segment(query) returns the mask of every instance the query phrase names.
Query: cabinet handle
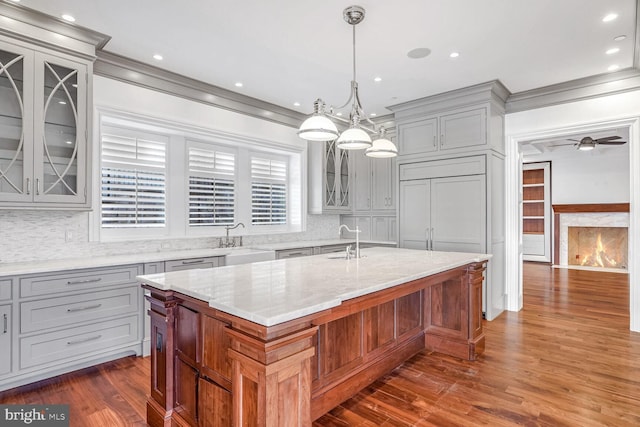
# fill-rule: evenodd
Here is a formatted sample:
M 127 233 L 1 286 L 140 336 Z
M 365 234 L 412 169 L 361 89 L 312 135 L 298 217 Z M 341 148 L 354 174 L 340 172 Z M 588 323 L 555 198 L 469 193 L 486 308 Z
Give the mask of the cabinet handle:
M 186 261 L 182 261 L 182 264 L 185 265 L 196 264 L 205 262 L 204 261 L 204 259 L 198 259 L 200 260 Z
M 3 315 L 3 326 L 4 324 L 3 330 L 3 334 L 6 334 L 8 331 L 8 317 L 6 313 L 4 314 Z
M 97 336 L 88 337 L 86 338 L 73 341 L 69 341 L 68 340 L 67 345 L 75 345 L 91 341 L 97 340 L 101 338 L 101 335 L 95 335 Z
M 31 182 L 30 178 L 26 178 L 26 194 L 29 195 L 31 194 Z
M 430 230 L 428 227 L 425 231 L 425 244 L 427 252 L 429 250 L 430 240 Z
M 431 228 L 431 248 L 432 252 L 434 250 L 434 246 L 435 230 L 434 228 Z
M 370 198 L 367 198 L 367 207 L 370 208 L 371 206 Z
M 156 332 L 156 351 L 160 353 L 163 351 L 163 336 L 160 332 Z
M 445 144 L 445 138 L 443 134 L 441 134 L 440 139 L 440 145 L 442 148 Z
M 68 280 L 67 285 L 74 285 L 91 283 L 98 282 L 102 280 L 102 278 L 93 278 L 95 279 L 90 279 L 74 281 L 69 281 Z
M 437 138 L 435 134 L 433 137 L 433 146 L 436 147 L 437 147 Z
M 292 252 L 285 255 L 288 257 L 296 256 L 300 256 L 304 255 L 304 252 Z
M 82 311 L 89 310 L 101 307 L 103 305 L 101 304 L 96 304 L 94 305 L 86 306 L 82 307 L 74 308 L 67 309 L 67 313 L 68 311 L 69 313 Z
M 36 195 L 40 195 L 40 179 L 38 178 L 36 178 L 36 186 L 35 191 L 36 189 Z

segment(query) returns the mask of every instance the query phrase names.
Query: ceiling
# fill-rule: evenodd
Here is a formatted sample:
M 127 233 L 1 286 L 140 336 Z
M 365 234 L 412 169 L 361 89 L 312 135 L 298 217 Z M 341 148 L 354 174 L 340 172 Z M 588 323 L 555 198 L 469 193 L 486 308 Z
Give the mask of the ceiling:
M 562 137 L 544 138 L 521 142 L 518 148 L 527 161 L 533 161 L 539 156 L 549 159 L 555 156 L 562 157 L 577 155 L 586 156 L 584 155 L 600 156 L 618 155 L 624 153 L 628 153 L 629 127 L 623 127 L 621 128 L 596 131 L 585 133 L 572 133 Z M 597 144 L 595 149 L 586 152 L 577 150 L 577 142 L 586 137 L 594 139 L 610 137 L 611 136 L 619 136 L 621 141 L 626 141 L 626 144 L 616 145 Z
M 311 113 L 313 101 L 320 96 L 327 104 L 340 105 L 347 101 L 352 73 L 352 28 L 343 20 L 342 10 L 355 3 L 366 8 L 366 18 L 356 27 L 357 73 L 361 101 L 367 114 L 384 115 L 390 113 L 385 107 L 423 97 L 496 79 L 514 93 L 608 72 L 608 67 L 615 64 L 622 70 L 634 66 L 634 51 L 637 47 L 637 0 L 397 0 L 393 1 L 301 0 L 241 1 L 203 0 L 174 1 L 162 0 L 21 0 L 20 4 L 57 17 L 65 13 L 75 16 L 75 24 L 112 36 L 103 50 L 166 69 L 170 71 L 303 113 Z M 410 59 L 407 53 L 414 48 L 428 48 L 432 52 L 426 58 Z M 613 12 L 619 16 L 612 22 L 602 22 L 603 16 Z M 605 51 L 618 46 L 619 52 L 607 55 Z M 163 61 L 153 60 L 153 54 L 163 55 Z M 623 41 L 612 40 L 618 35 L 627 35 Z M 449 56 L 454 51 L 460 54 L 456 59 Z M 243 82 L 241 89 L 234 85 Z

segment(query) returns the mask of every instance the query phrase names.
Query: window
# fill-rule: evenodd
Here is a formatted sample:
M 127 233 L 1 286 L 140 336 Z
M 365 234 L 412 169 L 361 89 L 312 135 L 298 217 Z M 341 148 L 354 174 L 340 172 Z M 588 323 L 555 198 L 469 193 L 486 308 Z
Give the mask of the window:
M 136 136 L 124 129 L 108 127 L 104 129 L 102 134 L 101 197 L 101 225 L 103 229 L 134 228 L 151 228 L 166 227 L 166 202 L 165 198 L 166 188 L 165 166 L 166 160 L 166 138 L 158 135 L 142 135 Z
M 198 148 L 190 146 L 188 150 L 189 190 L 189 226 L 193 227 L 231 225 L 235 222 L 235 154 L 215 147 L 207 148 Z
M 287 162 L 283 160 L 261 158 L 252 156 L 251 161 L 251 191 L 252 195 L 251 210 L 251 221 L 253 225 L 262 225 L 283 224 L 287 224 Z

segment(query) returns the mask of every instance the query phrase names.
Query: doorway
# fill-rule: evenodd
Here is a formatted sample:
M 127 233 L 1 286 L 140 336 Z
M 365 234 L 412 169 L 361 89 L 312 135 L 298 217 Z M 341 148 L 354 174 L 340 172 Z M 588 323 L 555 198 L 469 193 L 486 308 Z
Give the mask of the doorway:
M 574 126 L 550 128 L 513 135 L 507 138 L 506 204 L 507 208 L 506 229 L 506 264 L 507 310 L 518 311 L 523 307 L 522 242 L 521 207 L 520 209 L 522 165 L 525 158 L 522 148 L 534 141 L 554 141 L 571 138 L 575 135 L 604 132 L 614 132 L 621 129 L 626 130 L 628 137 L 629 163 L 629 201 L 630 205 L 629 244 L 630 322 L 630 330 L 640 331 L 640 284 L 636 282 L 640 269 L 640 262 L 636 247 L 640 241 L 640 214 L 634 209 L 640 201 L 638 191 L 640 187 L 640 119 L 632 118 Z

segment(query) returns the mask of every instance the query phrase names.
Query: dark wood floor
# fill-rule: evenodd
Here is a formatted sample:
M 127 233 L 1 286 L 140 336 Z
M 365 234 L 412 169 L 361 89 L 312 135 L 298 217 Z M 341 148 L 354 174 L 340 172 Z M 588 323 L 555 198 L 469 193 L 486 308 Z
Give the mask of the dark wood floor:
M 518 313 L 506 312 L 493 322 L 486 322 L 486 352 L 477 362 L 468 362 L 437 354 L 423 352 L 316 421 L 313 426 L 462 426 L 484 425 L 493 426 L 640 426 L 640 334 L 629 332 L 628 276 L 624 274 L 555 269 L 543 265 L 525 264 L 524 310 Z M 0 403 L 71 403 L 71 426 L 112 426 L 145 425 L 145 402 L 148 391 L 149 359 L 127 358 L 16 390 L 0 393 Z

